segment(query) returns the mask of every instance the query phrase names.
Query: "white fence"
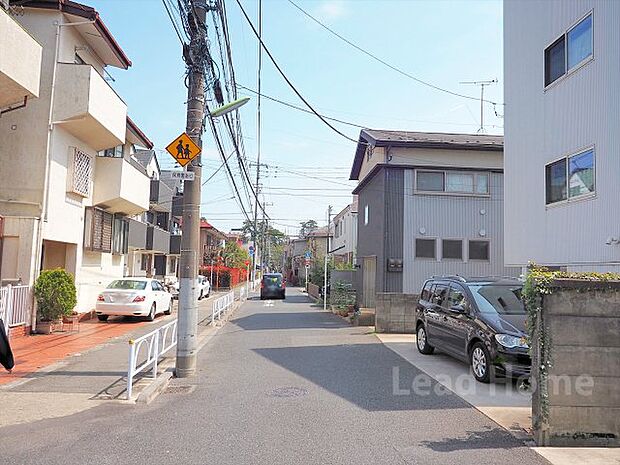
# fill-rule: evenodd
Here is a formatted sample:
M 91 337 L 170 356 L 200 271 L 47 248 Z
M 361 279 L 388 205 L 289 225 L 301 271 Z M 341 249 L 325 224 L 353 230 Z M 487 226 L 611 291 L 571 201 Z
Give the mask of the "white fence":
M 3 320 L 7 329 L 13 327 L 26 324 L 32 309 L 33 299 L 33 294 L 32 287 L 27 285 L 19 285 L 15 286 L 10 285 L 0 288 L 0 316 Z
M 214 324 L 216 320 L 220 320 L 222 314 L 229 309 L 234 304 L 235 298 L 234 290 L 231 291 L 219 298 L 214 301 L 212 307 L 212 315 L 211 324 Z
M 170 322 L 151 332 L 134 340 L 129 341 L 130 348 L 129 355 L 129 365 L 127 377 L 127 399 L 131 400 L 133 381 L 136 375 L 148 368 L 152 369 L 152 377 L 157 378 L 158 359 L 177 344 L 177 319 Z

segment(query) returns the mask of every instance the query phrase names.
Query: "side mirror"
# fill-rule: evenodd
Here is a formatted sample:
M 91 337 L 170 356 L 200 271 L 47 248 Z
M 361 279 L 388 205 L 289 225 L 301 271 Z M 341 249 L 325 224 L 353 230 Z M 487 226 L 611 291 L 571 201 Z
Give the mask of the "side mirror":
M 460 304 L 458 305 L 453 305 L 450 309 L 451 312 L 456 313 L 462 314 L 466 312 L 465 308 L 461 305 Z

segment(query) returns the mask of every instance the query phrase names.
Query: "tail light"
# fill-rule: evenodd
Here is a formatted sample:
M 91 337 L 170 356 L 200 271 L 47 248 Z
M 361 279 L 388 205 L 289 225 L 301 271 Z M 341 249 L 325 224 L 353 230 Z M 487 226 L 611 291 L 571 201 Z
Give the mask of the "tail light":
M 261 288 L 262 290 L 265 286 L 265 284 L 262 280 L 261 282 Z
M 97 300 L 99 302 L 105 302 L 104 296 L 101 294 L 99 294 Z
M 286 282 L 284 279 L 282 282 L 282 288 L 285 288 L 286 286 Z
M 145 301 L 145 296 L 139 295 L 140 296 L 136 296 L 133 300 L 134 303 L 143 302 Z

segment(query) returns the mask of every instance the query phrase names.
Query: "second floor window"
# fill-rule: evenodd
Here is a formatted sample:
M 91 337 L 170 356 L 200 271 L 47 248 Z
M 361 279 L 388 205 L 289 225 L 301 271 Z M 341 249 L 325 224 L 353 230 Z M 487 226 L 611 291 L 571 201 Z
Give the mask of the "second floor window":
M 468 194 L 479 195 L 489 195 L 489 173 L 484 172 L 440 171 L 432 171 L 418 170 L 416 174 L 416 191 L 421 192 L 439 192 Z
M 545 87 L 551 84 L 561 77 L 593 56 L 593 21 L 592 14 L 589 14 L 578 23 L 560 36 L 555 42 L 545 49 L 544 55 L 545 65 Z
M 546 205 L 581 197 L 595 192 L 595 154 L 593 148 L 588 150 L 566 157 L 548 164 L 545 168 L 545 181 Z

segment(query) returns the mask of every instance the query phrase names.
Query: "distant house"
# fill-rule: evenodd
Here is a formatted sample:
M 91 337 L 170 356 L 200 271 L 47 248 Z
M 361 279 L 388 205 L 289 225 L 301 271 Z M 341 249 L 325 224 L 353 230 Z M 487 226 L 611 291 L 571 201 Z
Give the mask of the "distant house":
M 224 248 L 228 235 L 225 233 L 220 231 L 212 225 L 206 219 L 201 219 L 200 224 L 200 245 L 202 252 L 202 263 L 205 265 L 210 265 L 213 259 L 213 264 L 217 264 L 217 257 L 219 252 Z
M 357 260 L 361 271 L 356 279 L 361 306 L 374 308 L 376 293 L 419 294 L 424 280 L 434 275 L 458 274 L 465 276 L 502 275 L 517 275 L 519 270 L 504 267 L 503 246 L 503 143 L 502 136 L 391 131 L 365 129 L 361 131 L 350 178 L 359 182 L 353 193 L 358 195 Z
M 506 177 L 505 200 L 505 251 L 507 264 L 525 267 L 530 260 L 542 265 L 574 271 L 620 272 L 620 188 L 619 88 L 620 74 L 618 46 L 619 41 L 620 1 L 588 0 L 556 3 L 538 0 L 520 4 L 513 2 L 504 2 L 505 110 L 505 157 Z
M 294 238 L 290 239 L 285 249 L 285 256 L 286 270 L 287 278 L 293 283 L 305 284 L 306 272 L 305 268 L 306 258 L 308 253 L 310 266 L 323 261 L 327 250 L 327 242 L 330 235 L 327 227 L 322 227 L 310 232 L 306 237 Z
M 334 218 L 330 226 L 333 235 L 333 239 L 330 245 L 330 250 L 333 251 L 332 255 L 336 264 L 346 264 L 353 265 L 356 256 L 357 236 L 357 220 L 358 208 L 357 196 L 354 196 L 354 201 L 339 212 Z

